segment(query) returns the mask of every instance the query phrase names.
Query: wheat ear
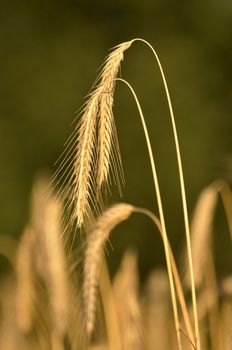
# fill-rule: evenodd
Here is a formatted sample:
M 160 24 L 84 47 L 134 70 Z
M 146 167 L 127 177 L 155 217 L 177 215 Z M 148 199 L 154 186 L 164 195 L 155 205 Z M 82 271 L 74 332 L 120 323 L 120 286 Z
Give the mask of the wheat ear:
M 192 251 L 194 272 L 195 284 L 199 287 L 203 279 L 206 262 L 208 258 L 208 252 L 212 247 L 212 224 L 217 201 L 217 191 L 213 185 L 210 185 L 202 191 L 197 203 L 192 220 L 191 227 L 191 237 Z
M 104 256 L 101 267 L 101 271 L 99 279 L 99 296 L 101 300 L 102 310 L 101 314 L 104 319 L 105 326 L 106 330 L 107 342 L 108 350 L 121 349 L 122 347 L 122 342 L 120 330 L 120 326 L 117 313 L 116 306 L 115 297 L 113 291 L 113 287 L 111 281 L 110 275 L 108 269 L 107 262 L 105 256 Z
M 74 170 L 74 178 L 72 186 L 71 199 L 71 203 L 73 206 L 73 212 L 72 221 L 77 220 L 78 227 L 81 227 L 84 221 L 84 217 L 89 210 L 89 198 L 92 194 L 93 181 L 92 176 L 92 170 L 94 162 L 94 149 L 96 137 L 96 127 L 98 111 L 98 105 L 99 101 L 98 90 L 92 97 L 87 106 L 82 118 L 79 130 L 77 151 L 75 159 Z
M 115 78 L 117 77 L 121 61 L 122 63 L 124 51 L 128 49 L 132 42 L 130 41 L 118 45 L 114 51 L 110 54 L 102 71 L 100 84 L 103 91 L 100 102 L 100 113 L 98 135 L 99 139 L 98 152 L 97 177 L 97 184 L 99 188 L 108 181 L 109 173 L 111 166 L 114 179 L 120 189 L 121 183 L 120 179 L 123 175 L 121 160 L 113 114 L 112 108 L 113 104 L 113 96 L 115 85 Z
M 195 283 L 198 288 L 202 282 L 205 266 L 208 257 L 209 256 L 205 253 L 212 249 L 212 225 L 215 213 L 217 203 L 219 194 L 221 196 L 225 211 L 229 229 L 232 234 L 231 216 L 232 200 L 231 191 L 229 187 L 225 182 L 221 180 L 217 180 L 203 190 L 200 195 L 197 202 L 192 219 L 191 226 L 191 238 L 192 250 L 193 262 L 195 277 Z M 189 285 L 189 280 L 186 273 L 186 280 Z M 187 264 L 187 257 L 185 257 L 185 267 Z
M 137 264 L 137 254 L 133 251 L 127 251 L 124 255 L 120 268 L 116 275 L 114 279 L 113 286 L 118 314 L 120 330 L 122 335 L 123 349 L 132 350 L 138 350 L 142 348 L 143 339 L 142 324 L 142 318 L 141 307 L 139 297 L 139 280 Z
M 99 276 L 101 263 L 103 256 L 104 245 L 108 238 L 111 230 L 122 221 L 126 220 L 134 212 L 143 213 L 151 218 L 159 229 L 161 233 L 165 249 L 165 239 L 158 219 L 149 210 L 134 207 L 130 205 L 121 203 L 114 206 L 106 210 L 98 219 L 87 239 L 87 246 L 85 255 L 84 270 L 83 298 L 84 302 L 84 310 L 86 321 L 86 327 L 88 335 L 91 335 L 94 325 L 95 315 L 96 293 L 99 281 Z M 175 266 L 175 262 L 168 242 L 167 240 L 168 248 L 166 256 L 167 264 L 171 267 L 173 264 L 173 272 L 176 280 L 178 276 L 178 273 Z M 184 316 L 186 313 L 186 308 L 180 284 L 177 279 L 177 285 L 178 295 L 180 298 L 181 305 Z M 179 329 L 179 322 L 178 313 L 175 313 L 176 318 L 175 318 L 178 335 L 179 348 L 181 349 L 181 345 L 179 337 L 180 336 Z M 192 334 L 188 319 L 187 318 L 186 326 L 190 339 Z M 173 308 L 177 312 L 177 307 L 175 294 L 174 295 Z M 173 281 L 173 279 L 171 279 L 170 283 L 174 292 L 175 293 Z M 173 297 L 172 291 L 171 296 Z
M 55 331 L 58 335 L 63 336 L 66 331 L 67 327 L 68 301 L 68 284 L 66 260 L 65 258 L 63 244 L 61 237 L 62 230 L 60 225 L 61 205 L 54 197 L 48 202 L 45 214 L 44 223 L 44 236 L 43 238 L 46 262 L 47 269 L 46 280 L 48 290 L 50 307 L 51 309 L 52 319 Z
M 100 268 L 104 253 L 104 246 L 107 240 L 112 229 L 117 225 L 123 221 L 127 220 L 133 211 L 133 206 L 127 204 L 121 203 L 113 206 L 105 211 L 97 220 L 94 226 L 92 231 L 87 239 L 87 245 L 85 254 L 84 271 L 83 296 L 85 318 L 86 320 L 86 326 L 87 334 L 90 336 L 93 330 L 95 317 L 95 313 L 96 293 L 99 280 Z
M 69 199 L 68 209 L 71 219 L 71 223 L 76 221 L 78 228 L 83 225 L 86 217 L 92 217 L 92 211 L 99 211 L 97 202 L 99 201 L 101 187 L 108 182 L 110 170 L 120 193 L 123 180 L 123 174 L 120 154 L 112 108 L 113 104 L 113 97 L 115 82 L 125 50 L 130 47 L 131 41 L 118 45 L 107 58 L 103 68 L 85 105 L 83 110 L 81 119 L 69 140 L 66 147 L 66 154 L 53 178 L 53 182 L 56 178 L 61 176 L 60 181 L 64 183 L 61 192 Z
M 145 331 L 147 342 L 147 349 L 150 350 L 156 349 L 157 350 L 170 349 L 170 344 L 167 327 L 168 319 L 168 312 L 169 290 L 168 277 L 166 271 L 161 269 L 152 271 L 145 286 L 144 295 L 144 315 Z
M 61 202 L 57 199 L 53 193 L 48 194 L 47 191 L 49 182 L 46 177 L 39 177 L 34 185 L 32 196 L 32 212 L 31 216 L 32 226 L 36 234 L 37 252 L 37 271 L 40 276 L 45 288 L 47 292 L 50 315 L 52 323 L 53 330 L 58 336 L 63 336 L 66 331 L 67 325 L 68 301 L 68 282 L 66 260 L 64 251 L 64 247 L 62 239 L 62 228 L 61 224 L 62 208 Z
M 34 264 L 35 242 L 36 236 L 31 228 L 27 227 L 24 232 L 18 249 L 17 258 L 17 282 L 16 305 L 16 310 L 17 322 L 20 330 L 25 333 L 26 333 L 32 330 L 34 319 L 34 309 L 35 295 L 34 272 Z

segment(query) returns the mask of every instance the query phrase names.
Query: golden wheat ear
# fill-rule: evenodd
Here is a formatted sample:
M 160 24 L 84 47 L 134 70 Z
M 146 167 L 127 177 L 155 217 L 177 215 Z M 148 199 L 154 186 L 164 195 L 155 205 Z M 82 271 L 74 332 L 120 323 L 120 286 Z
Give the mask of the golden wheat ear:
M 102 70 L 92 91 L 89 95 L 82 112 L 81 119 L 67 143 L 64 157 L 54 176 L 54 181 L 64 183 L 61 186 L 61 193 L 68 198 L 68 203 L 67 210 L 71 219 L 72 225 L 75 221 L 78 227 L 83 226 L 86 218 L 91 217 L 93 212 L 99 213 L 99 207 L 101 207 L 101 198 L 100 193 L 103 185 L 107 185 L 111 174 L 115 183 L 118 187 L 120 194 L 123 181 L 123 173 L 118 141 L 112 108 L 113 104 L 113 97 L 115 85 L 115 80 L 119 72 L 120 64 L 123 59 L 124 51 L 129 48 L 132 42 L 128 41 L 115 47 L 106 60 Z
M 30 332 L 33 326 L 34 318 L 34 305 L 36 292 L 35 291 L 34 277 L 35 269 L 35 263 L 34 259 L 35 255 L 35 244 L 36 236 L 31 228 L 27 227 L 24 232 L 18 249 L 17 256 L 17 278 L 16 301 L 16 312 L 17 324 L 19 328 L 22 333 L 26 333 Z
M 137 350 L 141 349 L 144 340 L 142 326 L 142 317 L 141 306 L 139 296 L 139 277 L 137 263 L 137 253 L 131 250 L 125 253 L 119 270 L 116 275 L 114 279 L 113 287 L 118 315 L 119 323 L 123 345 L 123 349 L 132 350 Z
M 67 318 L 69 303 L 69 290 L 67 272 L 67 264 L 62 237 L 63 229 L 61 224 L 62 210 L 62 204 L 52 192 L 48 193 L 49 179 L 44 176 L 40 176 L 35 182 L 32 193 L 32 203 L 31 224 L 36 235 L 37 253 L 37 272 L 41 279 L 47 293 L 47 302 L 49 309 L 50 317 L 53 331 L 58 335 L 62 337 L 66 333 L 67 327 Z
M 222 197 L 222 202 L 224 207 L 229 230 L 231 235 L 232 232 L 231 227 L 231 216 L 232 200 L 231 191 L 229 187 L 225 182 L 221 180 L 217 180 L 202 190 L 197 202 L 193 215 L 191 225 L 191 239 L 194 270 L 196 288 L 200 286 L 203 280 L 203 274 L 205 270 L 205 266 L 208 256 L 208 252 L 212 251 L 213 237 L 213 222 L 215 214 L 217 204 L 220 196 Z M 186 281 L 189 286 L 189 279 L 187 274 L 186 276 Z M 187 266 L 187 262 L 183 265 Z M 185 256 L 185 261 L 188 259 Z
M 145 328 L 144 326 L 145 332 L 147 345 L 147 349 L 150 350 L 156 349 L 157 350 L 165 350 L 170 349 L 170 331 L 168 327 L 169 311 L 169 285 L 167 273 L 166 274 L 165 270 L 159 269 L 160 270 L 155 270 L 150 274 L 145 286 L 144 291 L 144 311 L 143 309 Z
M 119 147 L 113 113 L 112 106 L 113 108 L 113 97 L 115 86 L 115 82 L 123 57 L 125 49 L 126 50 L 131 46 L 132 42 L 130 41 L 118 45 L 108 57 L 101 74 L 101 85 L 103 92 L 100 101 L 99 128 L 98 126 L 98 146 L 97 169 L 97 184 L 98 188 L 107 183 L 111 169 L 113 178 L 119 189 L 121 193 L 121 183 L 123 180 L 123 173 L 121 160 Z
M 191 239 L 193 262 L 195 283 L 197 288 L 201 285 L 203 278 L 203 274 L 205 269 L 205 265 L 208 257 L 208 251 L 212 249 L 212 228 L 215 211 L 218 197 L 217 191 L 214 185 L 210 185 L 203 190 L 200 195 L 197 203 L 195 209 L 192 219 L 191 226 Z M 190 284 L 189 275 L 186 272 L 186 281 L 189 286 Z M 185 265 L 187 268 L 187 256 L 185 256 Z
M 96 295 L 99 279 L 100 269 L 104 254 L 104 247 L 109 235 L 113 228 L 123 221 L 127 220 L 133 211 L 133 206 L 127 204 L 121 203 L 113 206 L 107 209 L 97 220 L 94 226 L 92 232 L 88 236 L 87 241 L 87 245 L 85 254 L 84 269 L 83 298 L 84 306 L 84 310 L 86 325 L 86 330 L 88 335 L 91 335 L 94 327 L 95 317 L 96 299 Z

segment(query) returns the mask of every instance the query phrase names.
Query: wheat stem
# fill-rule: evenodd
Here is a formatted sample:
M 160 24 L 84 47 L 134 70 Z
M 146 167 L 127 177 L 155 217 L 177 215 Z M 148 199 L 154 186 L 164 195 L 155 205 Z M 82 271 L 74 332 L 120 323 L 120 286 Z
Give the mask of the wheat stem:
M 186 239 L 188 256 L 190 276 L 191 282 L 191 289 L 192 299 L 194 314 L 194 326 L 195 330 L 196 346 L 197 350 L 201 349 L 199 332 L 198 317 L 196 297 L 196 293 L 194 281 L 194 275 L 192 258 L 191 245 L 189 222 L 187 204 L 185 189 L 183 170 L 180 152 L 180 150 L 177 132 L 174 114 L 172 104 L 168 87 L 164 72 L 158 56 L 152 45 L 145 40 L 140 38 L 136 38 L 132 42 L 139 41 L 145 43 L 152 51 L 154 55 L 158 65 L 162 78 L 164 86 L 168 104 L 171 120 L 173 132 L 175 143 L 177 160 L 181 192 L 184 220 Z
M 129 88 L 135 100 L 138 109 L 142 124 L 144 132 L 148 150 L 152 172 L 153 178 L 156 194 L 161 224 L 163 235 L 164 247 L 166 259 L 168 274 L 170 286 L 171 296 L 173 309 L 175 324 L 177 336 L 179 349 L 182 349 L 179 328 L 179 319 L 177 306 L 175 290 L 172 273 L 168 243 L 168 240 L 166 228 L 161 197 L 158 179 L 157 174 L 154 157 L 153 153 L 145 120 L 141 107 L 135 92 L 131 85 L 125 80 L 120 78 L 115 79 L 126 84 Z
M 177 294 L 181 309 L 186 329 L 188 334 L 188 338 L 194 350 L 195 348 L 196 350 L 194 343 L 194 338 L 188 310 L 186 303 L 182 286 L 180 278 L 176 264 L 173 252 L 169 242 L 169 251 L 172 269 L 174 281 L 175 283 Z M 150 211 L 150 210 L 143 208 L 136 207 L 135 206 L 134 211 L 135 212 L 141 213 L 149 217 L 154 223 L 156 227 L 157 227 L 163 241 L 163 234 L 161 225 L 160 221 L 155 214 Z

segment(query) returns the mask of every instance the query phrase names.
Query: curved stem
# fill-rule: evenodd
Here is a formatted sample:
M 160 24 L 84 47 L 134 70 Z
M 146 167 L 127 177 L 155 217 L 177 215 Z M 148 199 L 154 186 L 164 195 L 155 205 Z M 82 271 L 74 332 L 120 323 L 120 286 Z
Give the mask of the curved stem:
M 188 336 L 187 337 L 192 345 L 193 349 L 196 349 L 194 343 L 194 338 L 191 324 L 187 307 L 182 286 L 181 283 L 180 278 L 173 253 L 169 242 L 169 252 L 170 256 L 173 275 L 176 288 L 177 294 L 179 300 L 183 318 L 187 332 Z M 161 237 L 163 241 L 163 234 L 161 225 L 160 221 L 154 213 L 147 209 L 143 208 L 136 207 L 135 206 L 134 211 L 145 215 L 149 217 L 154 223 L 158 230 L 161 236 Z
M 132 42 L 139 41 L 145 43 L 152 51 L 154 55 L 158 65 L 162 78 L 164 86 L 168 104 L 171 120 L 174 137 L 176 150 L 177 159 L 179 176 L 182 201 L 184 219 L 186 238 L 188 256 L 191 286 L 192 299 L 194 315 L 194 324 L 197 349 L 200 350 L 201 346 L 200 345 L 200 339 L 199 332 L 198 317 L 195 286 L 192 257 L 191 246 L 190 232 L 188 214 L 187 204 L 186 197 L 184 180 L 182 163 L 181 159 L 180 150 L 175 120 L 170 96 L 169 91 L 163 69 L 158 56 L 152 45 L 145 40 L 140 38 L 136 38 L 132 40 Z
M 158 207 L 160 219 L 163 235 L 164 248 L 165 252 L 167 266 L 171 295 L 172 302 L 174 317 L 176 330 L 179 350 L 182 350 L 180 334 L 179 319 L 177 306 L 175 290 L 171 266 L 167 234 L 165 221 L 164 216 L 159 184 L 155 165 L 154 156 L 152 150 L 148 132 L 142 110 L 140 104 L 134 91 L 131 85 L 125 80 L 120 78 L 114 79 L 120 81 L 127 85 L 132 93 L 136 103 L 138 109 L 142 124 L 144 132 L 148 150 L 152 171 L 154 184 L 156 193 Z

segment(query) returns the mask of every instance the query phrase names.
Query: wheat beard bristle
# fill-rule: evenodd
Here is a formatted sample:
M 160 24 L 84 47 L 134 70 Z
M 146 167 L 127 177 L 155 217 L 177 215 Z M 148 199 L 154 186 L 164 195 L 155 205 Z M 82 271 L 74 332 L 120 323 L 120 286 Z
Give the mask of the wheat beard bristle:
M 106 242 L 112 229 L 117 225 L 123 221 L 128 219 L 132 213 L 134 209 L 134 207 L 128 204 L 120 203 L 106 210 L 97 220 L 94 226 L 92 231 L 88 237 L 87 242 L 87 246 L 85 254 L 84 270 L 83 297 L 85 318 L 86 320 L 86 330 L 89 337 L 91 335 L 94 327 L 95 314 L 96 300 L 96 295 L 100 272 L 100 268 L 103 257 L 104 249 L 105 242 Z

